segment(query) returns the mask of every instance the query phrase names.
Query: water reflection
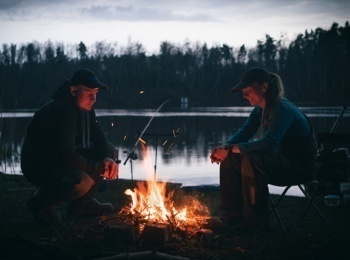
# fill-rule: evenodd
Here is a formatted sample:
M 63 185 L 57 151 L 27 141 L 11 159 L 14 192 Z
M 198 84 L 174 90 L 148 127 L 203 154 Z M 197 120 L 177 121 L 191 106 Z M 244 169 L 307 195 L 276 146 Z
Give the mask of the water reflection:
M 225 107 L 223 108 L 192 108 L 179 111 L 165 110 L 156 114 L 143 139 L 147 142 L 147 146 L 156 166 L 157 179 L 178 182 L 184 185 L 219 184 L 218 165 L 210 163 L 209 158 L 210 150 L 215 146 L 222 144 L 244 123 L 252 107 Z M 124 162 L 126 155 L 125 151 L 129 152 L 134 149 L 138 152 L 139 147 L 133 147 L 139 135 L 154 114 L 154 110 L 96 110 L 100 122 L 110 142 L 119 148 L 120 159 Z M 1 155 L 0 171 L 12 174 L 21 174 L 19 164 L 20 152 L 26 128 L 34 111 L 20 111 L 18 112 L 4 112 L 0 113 L 1 118 L 0 125 Z M 342 108 L 306 107 L 301 109 L 311 118 L 316 134 L 323 132 L 329 132 Z M 350 112 L 346 112 L 338 127 L 336 132 L 348 132 L 350 128 Z M 145 179 L 146 175 L 138 166 L 142 158 L 133 162 L 133 179 Z M 129 163 L 120 165 L 120 178 L 131 179 L 131 168 Z M 173 136 L 173 131 L 179 129 L 179 135 Z M 277 188 L 272 188 L 274 192 L 278 192 Z M 157 147 L 157 158 L 155 158 L 156 151 Z M 152 136 L 146 134 L 158 134 Z
M 127 110 L 123 109 L 97 109 L 96 112 L 98 116 L 143 116 L 168 117 L 183 116 L 181 117 L 200 116 L 211 116 L 234 117 L 247 117 L 252 109 L 249 105 L 248 107 L 200 107 L 190 108 L 179 110 L 164 109 L 155 114 L 155 110 L 149 109 L 131 109 Z M 337 117 L 339 114 L 342 108 L 338 107 L 301 107 L 301 110 L 305 113 L 310 117 Z M 20 111 L 0 112 L 0 118 L 21 118 L 30 117 L 34 114 L 34 110 L 24 110 Z M 350 117 L 350 112 L 346 112 L 343 117 Z

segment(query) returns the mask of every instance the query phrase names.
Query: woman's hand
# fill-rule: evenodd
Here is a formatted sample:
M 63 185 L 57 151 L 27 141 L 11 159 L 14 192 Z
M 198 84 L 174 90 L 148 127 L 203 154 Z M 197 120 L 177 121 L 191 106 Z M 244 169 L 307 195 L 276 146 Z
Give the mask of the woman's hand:
M 117 178 L 119 172 L 119 168 L 117 163 L 112 159 L 108 157 L 106 157 L 103 161 L 104 168 L 105 170 L 103 174 L 103 177 L 108 180 L 113 180 Z
M 219 146 L 213 149 L 212 149 L 210 157 L 211 161 L 211 163 L 215 163 L 214 162 L 218 164 L 220 163 L 227 157 L 228 153 L 225 149 L 225 147 L 223 146 Z
M 240 151 L 237 145 L 232 145 L 228 148 L 232 150 L 229 150 L 225 149 L 225 146 L 219 146 L 213 149 L 212 149 L 210 157 L 211 161 L 211 163 L 215 163 L 214 162 L 218 164 L 222 162 L 227 156 L 230 153 L 235 153 L 239 154 L 240 152 Z

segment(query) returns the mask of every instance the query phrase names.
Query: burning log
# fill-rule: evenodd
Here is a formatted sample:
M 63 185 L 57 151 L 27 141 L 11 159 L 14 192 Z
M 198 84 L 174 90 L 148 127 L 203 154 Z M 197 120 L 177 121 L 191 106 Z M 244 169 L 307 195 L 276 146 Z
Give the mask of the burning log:
M 170 225 L 166 223 L 151 222 L 147 222 L 145 226 L 140 238 L 144 245 L 159 245 L 163 244 L 169 239 L 170 235 Z
M 175 256 L 158 252 L 156 251 L 146 251 L 142 252 L 126 253 L 125 253 L 103 258 L 96 259 L 99 260 L 105 260 L 124 259 L 155 259 L 174 260 L 190 260 L 190 258 L 183 257 L 179 256 Z
M 200 229 L 200 230 L 196 232 L 196 241 L 202 244 L 207 245 L 211 244 L 213 241 L 213 231 L 210 229 Z
M 174 237 L 186 239 L 189 232 L 193 235 L 202 228 L 201 223 L 208 217 L 209 213 L 207 206 L 203 205 L 197 198 L 189 196 L 190 197 L 183 196 L 178 206 L 173 199 L 175 189 L 169 189 L 169 183 L 163 182 L 158 182 L 153 178 L 145 182 L 137 182 L 135 188 L 125 190 L 125 194 L 131 197 L 131 204 L 123 207 L 119 213 L 111 216 L 102 216 L 99 222 L 105 226 L 105 237 L 112 240 L 115 237 L 120 240 L 129 243 L 133 243 L 140 241 L 148 245 L 158 245 L 163 244 L 169 239 Z M 150 157 L 143 153 L 145 168 L 150 168 Z M 200 236 L 209 241 L 211 232 L 201 231 Z
M 105 239 L 108 243 L 112 243 L 116 241 L 116 240 L 120 242 L 122 244 L 126 244 L 131 245 L 136 243 L 138 239 L 140 233 L 140 229 L 138 225 L 130 225 L 126 224 L 116 225 L 111 225 L 107 224 L 104 229 L 104 233 Z

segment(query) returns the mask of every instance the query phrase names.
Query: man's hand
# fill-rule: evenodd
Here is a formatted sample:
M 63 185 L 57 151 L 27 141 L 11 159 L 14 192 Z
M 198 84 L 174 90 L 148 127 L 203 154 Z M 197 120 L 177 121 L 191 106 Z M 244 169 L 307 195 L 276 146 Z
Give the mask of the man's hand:
M 211 163 L 215 163 L 214 162 L 218 164 L 220 163 L 227 157 L 228 153 L 224 148 L 224 146 L 219 146 L 213 149 L 212 149 L 210 157 L 211 161 Z
M 108 157 L 106 157 L 103 161 L 105 171 L 104 172 L 103 177 L 108 180 L 113 180 L 117 178 L 119 172 L 119 168 L 117 163 L 112 159 Z

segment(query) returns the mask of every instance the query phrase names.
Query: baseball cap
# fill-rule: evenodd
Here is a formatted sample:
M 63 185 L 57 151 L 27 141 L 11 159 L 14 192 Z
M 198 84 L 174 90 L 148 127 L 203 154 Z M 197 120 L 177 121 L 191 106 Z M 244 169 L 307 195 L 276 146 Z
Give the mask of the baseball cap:
M 87 69 L 83 68 L 76 71 L 75 71 L 70 80 L 71 85 L 75 86 L 82 85 L 83 85 L 89 88 L 97 88 L 105 90 L 109 89 L 108 88 L 108 86 L 98 80 L 98 79 L 94 74 L 94 73 Z
M 245 72 L 242 77 L 240 82 L 236 85 L 230 90 L 233 93 L 237 92 L 251 85 L 256 82 L 259 83 L 270 82 L 271 78 L 271 73 L 268 71 L 262 68 L 258 67 L 253 67 Z

